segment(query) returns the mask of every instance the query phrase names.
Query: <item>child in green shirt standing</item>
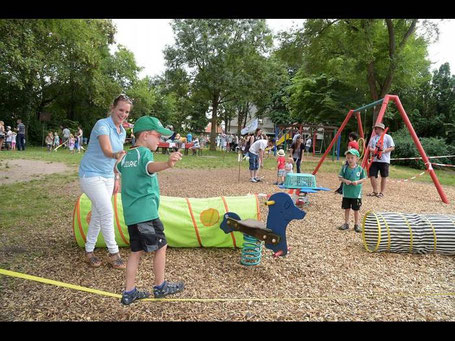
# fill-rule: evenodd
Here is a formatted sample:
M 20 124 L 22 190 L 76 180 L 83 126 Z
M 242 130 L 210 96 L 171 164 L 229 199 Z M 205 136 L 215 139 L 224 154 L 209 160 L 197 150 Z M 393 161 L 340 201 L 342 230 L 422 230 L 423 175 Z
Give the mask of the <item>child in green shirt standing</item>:
M 360 217 L 359 211 L 362 204 L 361 196 L 362 194 L 362 183 L 367 179 L 366 177 L 365 170 L 359 165 L 357 163 L 360 156 L 358 151 L 355 149 L 350 149 L 345 153 L 348 165 L 343 165 L 338 176 L 340 181 L 344 183 L 343 190 L 342 209 L 345 209 L 345 223 L 338 228 L 341 230 L 349 229 L 349 220 L 351 207 L 354 212 L 354 222 L 355 220 L 354 228 L 355 232 L 361 232 L 359 223 Z
M 128 259 L 126 271 L 126 288 L 122 295 L 121 303 L 128 305 L 136 300 L 149 297 L 150 293 L 146 291 L 140 291 L 134 286 L 140 259 L 144 252 L 154 252 L 153 267 L 155 282 L 153 293 L 155 298 L 159 298 L 182 291 L 184 287 L 183 282 L 172 283 L 164 280 L 165 265 L 165 254 L 167 246 L 163 225 L 158 213 L 160 197 L 157 172 L 173 167 L 177 161 L 181 160 L 182 156 L 181 152 L 175 152 L 170 155 L 167 162 L 154 162 L 153 152 L 157 150 L 161 136 L 171 136 L 174 132 L 163 127 L 161 123 L 156 117 L 144 116 L 137 120 L 133 128 L 136 139 L 135 147 L 130 149 L 116 164 L 115 171 L 122 175 L 121 187 L 123 211 L 130 238 L 131 253 Z

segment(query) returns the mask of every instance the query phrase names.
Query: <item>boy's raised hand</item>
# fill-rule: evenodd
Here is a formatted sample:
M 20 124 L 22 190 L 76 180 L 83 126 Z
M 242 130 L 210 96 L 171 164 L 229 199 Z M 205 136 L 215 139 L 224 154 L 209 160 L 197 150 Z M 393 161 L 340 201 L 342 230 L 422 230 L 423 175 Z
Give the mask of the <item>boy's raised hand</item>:
M 176 162 L 182 159 L 182 155 L 181 153 L 177 151 L 170 154 L 169 158 L 167 164 L 168 162 L 169 167 L 172 168 L 174 167 Z

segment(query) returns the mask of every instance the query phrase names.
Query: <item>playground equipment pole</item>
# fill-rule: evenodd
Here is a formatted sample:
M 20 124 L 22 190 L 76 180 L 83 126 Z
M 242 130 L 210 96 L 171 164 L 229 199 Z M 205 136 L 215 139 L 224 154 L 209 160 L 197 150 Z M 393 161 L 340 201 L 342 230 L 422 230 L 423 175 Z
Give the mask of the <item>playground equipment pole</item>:
M 376 122 L 373 124 L 375 125 L 382 122 L 383 116 L 384 118 L 385 111 L 388 105 L 390 95 L 386 95 L 382 101 L 381 109 L 380 109 Z M 366 169 L 366 165 L 368 161 L 370 152 L 368 145 L 369 143 L 366 144 L 366 149 L 364 153 L 364 157 L 362 163 L 362 168 Z M 376 134 L 374 128 L 368 143 Z M 376 103 L 378 102 L 373 102 Z
M 341 135 L 339 135 L 337 142 L 337 161 L 339 160 L 340 156 L 340 149 L 341 139 Z
M 312 173 L 314 176 L 317 173 L 325 158 L 332 148 L 335 142 L 341 134 L 341 133 L 351 117 L 354 112 L 353 110 L 350 110 L 346 116 L 346 117 L 341 126 L 338 130 L 335 136 L 332 140 L 329 146 L 324 153 L 318 164 Z
M 379 100 L 371 103 L 356 109 L 352 110 L 349 111 L 346 117 L 335 136 L 314 170 L 312 174 L 314 175 L 316 174 L 327 155 L 330 151 L 334 144 L 335 143 L 351 117 L 353 113 L 361 111 L 380 104 L 383 103 L 384 99 Z M 362 163 L 362 167 L 364 168 L 364 166 Z M 385 108 L 384 106 L 384 110 L 385 112 Z M 363 128 L 362 131 L 360 132 L 363 132 Z
M 363 138 L 364 138 L 364 133 L 362 125 L 361 116 L 360 112 L 356 112 L 356 114 L 358 125 L 358 129 L 360 133 L 360 137 Z
M 317 133 L 317 129 L 315 129 L 313 135 L 312 150 L 313 148 L 313 156 L 315 156 L 315 148 Z
M 449 202 L 445 193 L 443 190 L 441 185 L 436 175 L 431 163 L 424 150 L 421 144 L 419 139 L 416 134 L 410 121 L 398 97 L 394 95 L 388 95 L 388 97 L 392 99 L 395 103 L 409 131 L 414 142 L 431 177 L 443 202 L 448 204 Z
M 397 107 L 403 120 L 405 123 L 418 150 L 426 167 L 426 169 L 429 173 L 441 198 L 444 203 L 448 204 L 449 202 L 444 192 L 430 161 L 425 152 L 401 103 L 397 95 L 387 95 L 382 99 L 354 110 L 350 110 L 335 136 L 316 167 L 312 174 L 316 174 L 328 153 L 331 149 L 345 127 L 354 112 L 356 113 L 368 108 L 382 103 L 375 125 L 382 122 L 389 100 L 393 100 Z M 366 143 L 366 148 L 361 167 L 365 168 L 368 161 L 370 152 L 369 153 L 368 143 Z M 369 142 L 376 135 L 373 129 Z

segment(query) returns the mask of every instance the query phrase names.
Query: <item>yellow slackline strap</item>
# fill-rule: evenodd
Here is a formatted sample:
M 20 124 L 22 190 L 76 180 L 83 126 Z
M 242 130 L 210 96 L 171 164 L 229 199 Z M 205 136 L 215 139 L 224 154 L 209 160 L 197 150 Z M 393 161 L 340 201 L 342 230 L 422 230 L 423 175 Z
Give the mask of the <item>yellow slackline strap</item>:
M 8 276 L 20 278 L 39 282 L 43 283 L 76 290 L 83 291 L 100 295 L 108 296 L 117 298 L 121 299 L 121 295 L 103 291 L 66 283 L 35 276 L 20 273 L 2 269 L 0 269 L 0 274 Z
M 348 299 L 371 298 L 383 297 L 390 298 L 391 296 L 410 297 L 426 297 L 455 296 L 455 292 L 433 293 L 419 293 L 419 294 L 396 292 L 398 293 L 383 292 L 385 293 L 377 293 L 362 295 L 357 294 L 351 295 L 343 295 L 299 297 L 287 297 L 265 298 L 215 298 L 211 299 L 193 298 L 177 298 L 171 299 L 167 298 L 157 299 L 154 298 L 142 299 L 142 301 L 152 301 L 156 302 L 160 301 L 169 302 L 244 302 L 277 301 L 293 301 L 316 300 Z M 0 274 L 3 275 L 30 280 L 57 286 L 91 293 L 120 299 L 121 295 L 71 284 L 16 272 L 3 269 L 0 269 Z

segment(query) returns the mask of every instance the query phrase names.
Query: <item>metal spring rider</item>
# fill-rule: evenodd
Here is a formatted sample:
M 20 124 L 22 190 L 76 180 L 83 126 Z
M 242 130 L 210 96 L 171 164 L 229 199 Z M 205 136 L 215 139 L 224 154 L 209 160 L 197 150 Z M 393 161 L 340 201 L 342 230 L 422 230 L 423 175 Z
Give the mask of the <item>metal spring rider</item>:
M 241 264 L 248 266 L 258 265 L 261 262 L 263 242 L 266 249 L 271 249 L 274 253 L 274 257 L 284 256 L 288 253 L 288 249 L 286 239 L 286 228 L 290 221 L 297 219 L 303 219 L 306 213 L 295 205 L 290 195 L 282 192 L 272 194 L 264 204 L 269 207 L 269 212 L 266 224 L 260 221 L 252 219 L 241 220 L 238 214 L 231 212 L 225 212 L 223 220 L 220 226 L 224 233 L 241 232 L 244 234 L 244 241 L 242 253 Z
M 260 264 L 262 256 L 263 243 L 256 238 L 244 233 L 244 240 L 241 258 L 241 264 L 248 266 L 254 266 Z
M 263 204 L 272 207 L 279 206 L 278 211 L 281 215 L 269 212 L 268 222 L 273 228 L 268 228 L 263 222 L 252 219 L 241 220 L 239 216 L 233 212 L 226 213 L 220 227 L 226 234 L 235 231 L 242 232 L 244 237 L 241 259 L 241 264 L 247 266 L 252 266 L 260 264 L 262 256 L 262 251 L 264 243 L 267 248 L 274 250 L 275 256 L 284 255 L 288 252 L 285 240 L 285 228 L 291 219 L 302 219 L 306 214 L 294 205 L 290 196 L 285 193 L 278 193 L 269 198 L 274 200 L 269 200 Z M 275 220 L 279 221 L 270 223 Z

